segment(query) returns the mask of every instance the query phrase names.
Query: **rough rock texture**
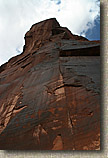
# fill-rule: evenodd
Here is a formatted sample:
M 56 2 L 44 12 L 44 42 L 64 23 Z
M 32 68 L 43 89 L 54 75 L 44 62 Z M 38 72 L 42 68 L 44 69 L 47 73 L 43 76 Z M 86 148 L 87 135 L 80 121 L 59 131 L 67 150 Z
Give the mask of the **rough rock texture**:
M 24 150 L 28 149 L 39 150 L 99 150 L 100 146 L 100 74 L 100 46 L 99 42 L 88 41 L 86 38 L 73 35 L 67 28 L 61 27 L 55 18 L 52 18 L 33 25 L 30 30 L 25 34 L 25 45 L 23 51 L 23 53 L 10 59 L 9 61 L 0 67 L 0 149 L 20 149 Z

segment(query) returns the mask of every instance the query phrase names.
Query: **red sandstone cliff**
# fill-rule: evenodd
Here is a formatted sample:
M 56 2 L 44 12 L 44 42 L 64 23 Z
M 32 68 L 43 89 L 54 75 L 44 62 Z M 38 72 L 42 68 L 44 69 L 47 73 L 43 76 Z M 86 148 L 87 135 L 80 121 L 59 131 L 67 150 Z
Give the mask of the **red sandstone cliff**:
M 0 149 L 8 150 L 12 149 L 55 150 L 99 150 L 100 146 L 100 74 L 100 44 L 96 42 L 90 42 L 85 38 L 74 35 L 66 28 L 60 26 L 56 19 L 52 18 L 33 25 L 29 31 L 25 34 L 25 44 L 23 53 L 10 59 L 9 61 L 0 67 Z

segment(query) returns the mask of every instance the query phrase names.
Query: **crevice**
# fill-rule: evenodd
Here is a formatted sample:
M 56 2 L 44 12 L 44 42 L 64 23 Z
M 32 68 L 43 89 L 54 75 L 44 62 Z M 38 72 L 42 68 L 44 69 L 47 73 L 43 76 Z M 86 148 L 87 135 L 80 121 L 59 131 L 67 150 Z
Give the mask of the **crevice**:
M 22 58 L 18 60 L 14 63 L 13 64 L 13 65 L 18 64 L 19 66 L 20 63 L 25 61 L 29 58 L 30 54 L 31 53 L 28 54 Z
M 51 94 L 55 94 L 55 91 L 61 88 L 70 87 L 82 87 L 82 85 L 77 83 L 78 84 L 74 83 L 76 84 L 72 83 L 74 84 L 64 84 L 55 88 L 56 89 L 51 89 L 46 86 L 47 87 L 47 91 L 46 89 L 47 93 Z
M 0 126 L 3 127 L 4 127 L 4 123 L 1 123 Z
M 68 121 L 68 127 L 70 128 L 72 136 L 73 135 L 74 136 L 75 133 L 74 132 L 74 124 L 70 115 L 70 113 L 69 109 L 67 109 L 67 113 Z M 73 147 L 74 145 L 73 149 L 75 150 L 76 149 L 75 144 L 75 142 L 74 137 L 73 138 Z
M 71 118 L 70 115 L 69 110 L 67 114 L 68 116 L 68 127 L 70 128 L 71 132 L 72 135 L 73 133 L 73 123 Z
M 61 136 L 61 134 L 58 134 L 58 136 Z
M 23 68 L 23 69 L 31 63 L 32 62 L 30 62 L 22 66 L 20 67 Z
M 31 54 L 33 55 L 37 53 L 37 51 L 35 51 Z
M 60 62 L 59 65 L 59 70 L 62 77 L 63 77 L 63 74 L 60 67 Z
M 82 85 L 80 84 L 76 84 L 72 83 L 74 84 L 65 84 L 54 89 L 54 91 L 55 91 L 63 87 L 82 87 Z
M 18 110 L 24 108 L 22 107 L 27 107 L 27 105 L 23 105 L 19 106 L 14 107 L 13 111 L 14 110 Z
M 74 126 L 72 122 L 72 120 L 70 116 L 70 121 L 72 128 Z
M 93 114 L 93 111 L 92 111 L 87 114 L 90 116 L 94 115 Z

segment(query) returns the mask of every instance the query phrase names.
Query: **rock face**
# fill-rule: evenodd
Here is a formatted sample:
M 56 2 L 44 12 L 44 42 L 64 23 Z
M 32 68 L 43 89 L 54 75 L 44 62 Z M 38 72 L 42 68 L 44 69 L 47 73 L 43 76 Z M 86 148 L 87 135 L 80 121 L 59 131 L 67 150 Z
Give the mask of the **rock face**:
M 25 34 L 25 45 L 23 51 L 23 53 L 10 59 L 9 61 L 0 67 L 0 149 L 7 150 L 11 149 L 26 150 L 32 149 L 33 150 L 99 150 L 100 146 L 100 46 L 99 42 L 88 41 L 86 38 L 74 35 L 65 27 L 61 27 L 55 18 L 52 18 L 33 25 L 29 31 Z

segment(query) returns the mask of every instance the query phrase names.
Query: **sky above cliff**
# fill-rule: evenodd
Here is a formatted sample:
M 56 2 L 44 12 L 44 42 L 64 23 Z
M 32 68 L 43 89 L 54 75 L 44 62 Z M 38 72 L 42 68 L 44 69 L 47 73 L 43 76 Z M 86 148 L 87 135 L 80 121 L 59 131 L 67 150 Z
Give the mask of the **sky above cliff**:
M 25 34 L 30 28 L 33 24 L 46 19 L 55 17 L 59 22 L 61 26 L 68 27 L 71 31 L 74 34 L 81 35 L 89 39 L 90 40 L 99 40 L 100 38 L 100 1 L 98 0 L 0 0 L 0 65 L 8 61 L 8 59 L 22 52 L 24 43 L 24 36 Z

